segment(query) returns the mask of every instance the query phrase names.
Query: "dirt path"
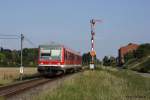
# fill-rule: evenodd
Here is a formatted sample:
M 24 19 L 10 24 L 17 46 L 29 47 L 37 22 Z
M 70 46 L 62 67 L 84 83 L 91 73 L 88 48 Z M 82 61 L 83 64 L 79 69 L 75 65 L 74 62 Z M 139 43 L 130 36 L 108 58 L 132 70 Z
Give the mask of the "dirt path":
M 143 73 L 135 71 L 134 70 L 135 73 L 141 75 L 141 76 L 150 78 L 150 73 Z
M 143 76 L 143 77 L 147 77 L 150 78 L 150 73 L 141 73 L 141 72 L 133 71 L 136 74 Z M 125 70 L 119 67 L 117 67 L 118 70 Z M 132 70 L 131 70 L 132 71 Z

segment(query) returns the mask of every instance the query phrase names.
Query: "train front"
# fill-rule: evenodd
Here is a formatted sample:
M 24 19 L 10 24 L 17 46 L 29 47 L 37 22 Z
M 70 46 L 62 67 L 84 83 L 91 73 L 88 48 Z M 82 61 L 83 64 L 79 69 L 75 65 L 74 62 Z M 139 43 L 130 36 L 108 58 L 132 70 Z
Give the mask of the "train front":
M 62 50 L 63 49 L 62 46 L 58 45 L 40 45 L 39 47 L 39 51 L 38 66 L 38 72 L 42 74 L 48 75 L 55 74 L 62 71 L 61 66 L 63 62 L 62 53 L 63 53 Z

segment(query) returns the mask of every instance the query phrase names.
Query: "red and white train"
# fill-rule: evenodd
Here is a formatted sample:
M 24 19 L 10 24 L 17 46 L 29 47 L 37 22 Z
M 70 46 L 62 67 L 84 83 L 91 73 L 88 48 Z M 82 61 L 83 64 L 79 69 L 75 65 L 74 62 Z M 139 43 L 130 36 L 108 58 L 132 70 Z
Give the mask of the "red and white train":
M 79 55 L 81 54 L 70 49 L 65 47 L 62 45 L 54 44 L 50 44 L 52 45 L 40 45 L 39 48 L 38 66 L 38 72 L 44 74 L 48 75 L 51 74 L 55 74 L 61 72 L 66 73 L 64 72 L 70 71 L 74 71 L 80 69 L 81 69 L 82 59 L 81 55 Z

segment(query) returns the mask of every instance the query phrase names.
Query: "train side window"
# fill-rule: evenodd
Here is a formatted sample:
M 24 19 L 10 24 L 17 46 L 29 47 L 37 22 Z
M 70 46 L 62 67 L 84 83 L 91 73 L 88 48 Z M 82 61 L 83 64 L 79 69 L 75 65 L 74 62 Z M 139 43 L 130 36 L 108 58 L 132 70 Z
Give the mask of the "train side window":
M 68 52 L 66 50 L 65 52 L 65 56 L 66 60 L 68 60 L 68 56 L 67 58 L 68 55 Z
M 64 49 L 64 61 L 66 58 L 65 57 L 66 53 Z
M 69 52 L 67 52 L 67 61 L 69 58 Z

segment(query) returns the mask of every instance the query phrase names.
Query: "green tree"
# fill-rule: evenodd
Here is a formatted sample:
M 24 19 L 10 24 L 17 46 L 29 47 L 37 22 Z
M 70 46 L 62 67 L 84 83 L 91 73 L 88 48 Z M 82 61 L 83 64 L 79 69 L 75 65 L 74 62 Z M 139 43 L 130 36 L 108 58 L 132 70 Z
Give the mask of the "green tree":
M 19 49 L 18 51 L 16 50 L 3 49 L 5 50 L 1 51 L 0 52 L 0 66 L 4 66 L 3 67 L 7 66 L 11 67 L 16 66 L 20 66 L 20 57 L 21 53 Z M 24 48 L 23 51 L 23 66 L 30 66 L 28 67 L 32 66 L 36 66 L 37 65 L 38 57 L 38 49 L 36 48 Z
M 129 61 L 131 59 L 135 58 L 134 52 L 130 52 L 126 54 L 125 54 L 124 58 L 125 62 Z
M 113 67 L 117 66 L 117 62 L 115 57 L 111 56 L 109 59 L 109 62 L 110 66 L 114 66 Z
M 26 48 L 24 49 L 23 50 L 23 62 L 24 66 L 36 66 L 37 65 L 38 55 L 38 49 L 36 48 Z
M 4 54 L 2 53 L 0 53 L 0 65 L 3 66 L 6 58 Z
M 105 56 L 103 59 L 103 65 L 105 66 L 109 66 L 109 60 L 108 56 Z
M 117 66 L 117 62 L 115 57 L 111 56 L 110 57 L 106 56 L 103 58 L 103 65 L 106 66 Z
M 136 58 L 141 58 L 147 56 L 149 56 L 150 54 L 150 43 L 148 43 L 140 45 L 138 49 L 136 50 L 135 54 Z
M 89 52 L 88 53 L 84 53 L 82 56 L 82 64 L 85 65 L 89 65 L 91 61 L 91 56 Z

